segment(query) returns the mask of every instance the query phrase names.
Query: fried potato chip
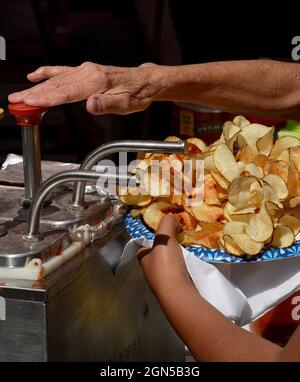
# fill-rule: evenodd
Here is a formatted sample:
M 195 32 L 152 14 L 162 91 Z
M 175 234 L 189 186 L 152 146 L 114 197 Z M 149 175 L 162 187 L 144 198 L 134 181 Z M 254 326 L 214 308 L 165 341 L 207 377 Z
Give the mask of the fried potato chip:
M 218 248 L 223 250 L 226 251 L 225 245 L 224 244 L 224 240 L 223 238 L 224 234 L 222 237 L 221 235 L 217 241 L 217 246 Z
M 163 141 L 170 142 L 182 142 L 182 139 L 178 138 L 180 137 L 173 136 L 169 136 Z
M 139 152 L 137 154 L 137 159 L 140 160 L 144 160 L 146 158 L 146 154 L 150 154 L 151 153 Z
M 239 116 L 235 116 L 233 120 L 233 123 L 242 128 L 250 124 L 249 120 L 247 120 L 244 116 L 238 115 Z
M 263 181 L 269 184 L 276 192 L 278 196 L 279 200 L 285 200 L 288 196 L 289 192 L 286 184 L 283 179 L 283 178 L 278 175 L 272 174 L 267 174 L 263 179 Z
M 177 154 L 172 154 L 168 155 L 168 158 L 167 158 L 170 164 L 170 169 L 173 169 L 173 175 L 175 171 L 179 173 L 181 173 L 183 170 L 183 165 L 182 161 L 178 156 Z
M 145 212 L 146 208 L 141 208 L 143 209 L 132 209 L 130 212 L 130 214 L 133 218 L 137 218 L 139 216 L 143 216 L 144 212 Z
M 118 191 L 119 193 L 119 197 L 122 202 L 127 205 L 133 206 L 134 205 L 140 207 L 145 206 L 151 203 L 152 199 L 143 188 L 139 187 L 119 187 Z
M 244 251 L 240 249 L 236 243 L 234 241 L 231 236 L 224 234 L 220 239 L 221 243 L 223 240 L 223 248 L 229 253 L 236 256 L 240 256 L 244 255 Z
M 178 234 L 177 238 L 180 243 L 184 245 L 195 246 L 199 245 L 204 246 L 208 248 L 216 248 L 218 240 L 222 234 L 223 224 L 219 223 L 201 223 L 201 231 L 184 231 Z
M 139 207 L 145 206 L 150 204 L 152 200 L 152 197 L 148 195 L 122 195 L 124 196 L 120 196 L 120 199 L 124 204 L 132 206 L 141 206 Z
M 205 143 L 199 138 L 193 137 L 187 139 L 188 145 L 188 153 L 191 155 L 204 152 L 205 150 L 206 152 L 206 147 Z
M 232 121 L 224 122 L 223 131 L 219 139 L 207 147 L 201 139 L 194 137 L 187 140 L 188 152 L 183 154 L 140 153 L 138 157 L 144 161 L 136 162 L 131 171 L 140 175 L 144 170 L 148 175 L 146 182 L 141 181 L 142 195 L 131 192 L 125 195 L 119 190 L 120 198 L 125 204 L 136 207 L 131 212 L 132 216 L 143 216 L 145 223 L 155 231 L 162 217 L 167 213 L 171 213 L 183 228 L 183 232 L 178 235 L 178 239 L 183 245 L 196 246 L 204 246 L 210 248 L 221 248 L 236 256 L 250 256 L 259 254 L 264 247 L 272 245 L 281 248 L 291 245 L 300 231 L 300 172 L 300 140 L 290 136 L 279 138 L 274 145 L 273 138 L 274 128 L 250 122 L 243 116 L 236 116 Z M 198 188 L 202 181 L 204 183 L 203 202 L 198 201 Z M 160 161 L 161 171 L 154 173 L 150 171 L 155 161 Z M 198 161 L 203 161 L 204 173 L 196 172 Z M 166 140 L 170 142 L 182 141 L 178 137 L 170 136 Z M 197 200 L 197 204 L 191 202 Z
M 215 166 L 215 167 L 221 174 L 224 177 L 229 181 L 232 181 L 239 176 L 240 172 L 239 166 L 238 165 L 232 153 L 226 144 L 220 144 L 216 149 L 214 152 L 213 157 L 213 162 Z M 208 171 L 215 171 L 212 169 L 208 169 Z
M 207 152 L 203 159 L 204 159 L 204 167 L 206 171 L 211 172 L 216 172 L 218 171 L 216 167 L 213 159 L 214 155 L 215 154 L 211 152 Z
M 268 156 L 270 153 L 273 146 L 273 141 L 274 127 L 271 127 L 269 131 L 262 137 L 257 140 L 256 146 L 260 155 Z
M 244 253 L 251 256 L 253 255 L 257 255 L 261 251 L 264 246 L 264 242 L 257 242 L 253 240 L 246 234 L 236 234 L 232 236 L 231 237 L 234 242 L 243 252 Z
M 218 172 L 212 171 L 210 173 L 212 176 L 222 189 L 227 190 L 229 190 L 228 189 L 230 182 L 220 174 Z
M 149 167 L 149 163 L 147 159 L 140 159 L 134 162 L 134 164 L 131 164 L 128 169 L 128 172 L 132 174 L 138 174 L 143 171 L 147 171 L 148 167 Z M 145 153 L 139 153 L 141 154 L 140 157 L 142 158 L 142 154 L 145 155 Z
M 166 159 L 166 154 L 160 153 L 148 153 L 140 152 L 139 154 L 138 152 L 137 158 L 142 161 L 145 161 L 146 165 L 149 166 L 151 165 L 151 161 L 156 160 L 161 160 Z
M 240 177 L 234 180 L 231 184 L 228 190 L 228 199 L 230 203 L 238 209 L 242 209 L 253 206 L 257 206 L 263 199 L 263 191 L 258 179 L 253 176 L 243 176 L 245 177 Z
M 295 236 L 300 232 L 300 219 L 297 218 L 297 217 L 287 214 L 285 214 L 280 217 L 278 222 L 279 224 L 280 225 L 288 227 L 292 230 Z
M 234 143 L 235 143 L 238 137 L 238 133 L 241 131 L 241 127 L 237 126 L 237 125 L 230 121 L 228 121 L 224 123 L 223 128 L 223 134 L 224 140 L 225 142 L 232 152 L 233 152 L 234 147 Z
M 264 171 L 266 163 L 268 159 L 267 156 L 259 154 L 260 155 L 256 155 L 253 161 L 253 162 L 256 166 L 260 168 Z
M 239 174 L 240 176 L 242 172 L 245 171 L 246 164 L 242 161 L 241 161 L 237 162 L 237 163 Z
M 175 195 L 173 194 L 169 196 L 169 200 L 171 204 L 174 204 L 178 206 L 182 206 L 183 204 L 183 196 L 181 195 Z
M 277 158 L 277 160 L 282 161 L 288 163 L 289 163 L 290 157 L 289 151 L 290 150 L 286 149 L 282 151 Z
M 294 234 L 291 228 L 288 227 L 283 225 L 279 225 L 275 227 L 272 239 L 271 244 L 272 247 L 281 248 L 285 248 L 293 244 L 294 240 Z
M 297 147 L 293 147 L 288 150 L 290 154 L 288 161 L 291 159 L 292 160 L 295 167 L 298 173 L 300 172 L 300 148 L 298 145 Z
M 217 247 L 218 240 L 222 233 L 221 231 L 210 233 L 208 236 L 205 232 L 199 231 L 183 231 L 177 235 L 177 239 L 180 244 L 188 246 L 202 246 L 208 248 L 212 248 L 212 249 Z
M 246 231 L 249 236 L 253 241 L 262 243 L 267 240 L 272 236 L 273 232 L 273 222 L 265 204 L 263 204 L 260 209 L 258 213 L 251 217 L 249 224 L 246 228 Z
M 289 201 L 289 206 L 292 208 L 294 208 L 300 204 L 300 196 L 292 198 Z
M 228 211 L 228 205 L 230 205 L 229 201 L 225 206 L 224 211 L 224 216 L 227 220 L 228 222 L 233 221 L 237 221 L 245 223 L 249 223 L 250 218 L 252 217 L 254 212 L 255 208 L 250 208 L 253 209 L 250 213 L 236 213 L 230 214 Z M 235 212 L 241 212 L 232 206 Z M 242 212 L 244 211 L 242 210 L 241 210 Z M 230 206 L 229 208 L 231 208 Z
M 242 130 L 241 127 L 240 127 L 233 122 L 229 121 L 226 121 L 223 126 L 223 134 L 226 142 L 231 140 L 234 137 Z
M 257 166 L 255 163 L 247 163 L 245 166 L 244 170 L 247 174 L 248 175 L 253 176 L 257 178 L 262 178 L 264 177 L 264 173 L 262 168 Z
M 211 223 L 219 221 L 224 216 L 223 213 L 223 208 L 216 206 L 211 205 L 207 205 L 204 203 L 201 204 L 196 206 L 191 206 L 191 212 L 193 215 L 198 221 L 209 222 Z
M 228 221 L 233 220 L 232 217 L 232 216 L 237 215 L 250 214 L 254 213 L 256 208 L 258 208 L 254 205 L 255 206 L 250 206 L 243 208 L 238 208 L 234 206 L 228 201 L 225 205 L 224 208 L 224 214 L 227 218 L 228 215 Z M 225 214 L 226 212 L 226 216 Z
M 244 126 L 238 137 L 238 144 L 240 148 L 245 145 L 249 146 L 252 150 L 258 154 L 264 154 L 269 150 L 271 150 L 272 144 L 272 139 L 270 143 L 270 139 L 271 133 L 273 136 L 273 128 L 262 125 L 255 123 Z M 261 140 L 266 136 L 265 140 Z
M 151 204 L 150 204 L 145 211 L 143 217 L 146 224 L 155 231 L 156 231 L 159 225 L 161 220 L 166 213 L 171 212 L 180 212 L 180 208 L 179 210 L 171 204 L 163 202 L 155 202 Z
M 283 210 L 278 207 L 278 205 L 272 202 L 268 201 L 264 201 L 264 202 L 266 205 L 268 211 L 272 219 L 274 219 L 273 218 L 278 220 L 281 215 L 283 214 Z
M 299 188 L 300 184 L 299 183 L 299 175 L 294 165 L 294 163 L 291 159 L 290 161 L 289 166 L 289 171 L 287 183 L 288 193 L 289 198 L 300 196 L 299 193 L 300 189 Z
M 188 213 L 184 211 L 185 212 L 181 212 L 173 214 L 172 215 L 177 221 L 181 226 L 183 230 L 189 231 L 190 230 L 195 230 L 198 224 L 198 221 L 193 216 Z
M 285 136 L 278 138 L 273 147 L 269 156 L 269 159 L 277 159 L 278 157 L 282 152 L 284 150 L 294 147 L 300 146 L 300 141 L 296 138 L 292 136 Z
M 237 214 L 235 215 L 231 215 L 231 221 L 237 221 L 249 224 L 249 222 L 251 218 L 254 215 L 250 214 Z
M 199 225 L 202 231 L 208 233 L 222 231 L 224 226 L 225 225 L 219 222 L 210 223 L 201 221 L 200 220 Z
M 242 161 L 245 163 L 255 163 L 255 158 L 259 155 L 255 149 L 254 150 L 249 146 L 245 145 L 241 147 L 235 157 L 237 161 Z
M 254 241 L 246 234 L 246 230 L 248 226 L 247 224 L 240 222 L 230 222 L 224 225 L 223 233 L 224 232 L 223 239 L 226 246 L 226 242 L 224 236 L 229 236 L 232 240 L 237 248 L 239 248 L 242 252 L 250 255 L 254 255 L 260 252 L 263 247 L 263 243 L 259 243 Z
M 280 201 L 277 192 L 267 183 L 263 181 L 261 183 L 263 186 L 263 195 L 264 193 L 263 203 L 269 203 L 269 202 L 276 206 L 280 208 L 283 208 L 283 204 Z
M 168 168 L 164 169 L 163 167 L 155 166 L 151 166 L 149 171 L 144 171 L 140 173 L 140 185 L 143 190 L 145 190 L 145 193 L 152 197 L 165 196 L 170 195 L 171 190 L 170 187 L 170 178 L 171 176 Z M 160 162 L 160 165 L 164 164 L 168 161 Z
M 270 161 L 272 162 L 267 162 L 265 166 L 265 173 L 268 174 L 272 174 L 281 176 L 284 180 L 286 182 L 288 181 L 289 171 L 289 164 L 283 161 Z
M 227 191 L 224 189 L 216 182 L 215 188 L 216 188 L 218 198 L 221 204 L 221 202 L 227 200 Z
M 204 200 L 206 204 L 211 205 L 221 205 L 221 203 L 218 197 L 218 193 L 216 187 L 217 184 L 213 177 L 209 174 L 206 174 L 204 177 Z
M 190 204 L 190 202 L 192 199 L 191 197 L 185 196 L 182 199 L 182 205 L 185 211 L 191 214 L 192 214 L 192 212 L 191 208 L 192 204 Z
M 233 235 L 240 234 L 244 234 L 246 233 L 246 229 L 248 225 L 245 223 L 237 221 L 232 221 L 225 224 L 223 230 L 224 235 L 228 235 L 232 237 Z

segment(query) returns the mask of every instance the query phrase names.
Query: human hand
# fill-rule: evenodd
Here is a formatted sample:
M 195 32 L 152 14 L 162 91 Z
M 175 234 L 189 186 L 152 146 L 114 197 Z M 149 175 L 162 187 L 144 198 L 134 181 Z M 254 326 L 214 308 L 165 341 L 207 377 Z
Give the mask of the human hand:
M 144 273 L 146 279 L 150 287 L 156 292 L 159 292 L 163 288 L 166 292 L 169 288 L 171 289 L 183 283 L 191 284 L 192 282 L 186 267 L 181 248 L 176 238 L 176 234 L 180 232 L 181 228 L 174 218 L 170 215 L 165 215 L 158 228 L 152 249 L 147 249 L 143 248 L 139 250 L 137 255 Z
M 80 101 L 87 100 L 86 106 L 89 113 L 97 115 L 110 113 L 121 114 L 126 114 L 144 110 L 149 106 L 160 89 L 160 71 L 155 69 L 159 67 L 154 64 L 144 64 L 135 68 L 128 68 L 99 65 L 91 62 L 86 62 L 77 67 L 57 66 L 49 66 L 41 67 L 34 72 L 28 75 L 28 79 L 33 82 L 46 81 L 26 90 L 11 94 L 8 96 L 9 101 L 13 103 L 23 102 L 32 106 L 42 106 L 47 107 Z

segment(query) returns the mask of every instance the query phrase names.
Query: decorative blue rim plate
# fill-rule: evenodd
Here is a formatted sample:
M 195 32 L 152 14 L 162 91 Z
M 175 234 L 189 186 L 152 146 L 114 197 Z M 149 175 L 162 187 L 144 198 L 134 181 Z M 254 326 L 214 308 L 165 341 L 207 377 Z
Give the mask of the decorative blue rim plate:
M 247 259 L 246 257 L 239 257 L 230 255 L 226 251 L 219 249 L 210 249 L 202 247 L 186 247 L 186 249 L 202 260 L 211 263 L 239 263 L 262 262 L 278 260 L 283 260 L 289 258 L 300 256 L 300 239 L 291 246 L 286 248 L 269 248 L 262 251 L 259 255 L 251 257 L 251 259 Z M 143 223 L 140 218 L 133 218 L 130 214 L 126 214 L 125 219 L 125 226 L 128 233 L 132 238 L 140 238 L 142 237 L 149 240 L 154 240 L 155 235 Z

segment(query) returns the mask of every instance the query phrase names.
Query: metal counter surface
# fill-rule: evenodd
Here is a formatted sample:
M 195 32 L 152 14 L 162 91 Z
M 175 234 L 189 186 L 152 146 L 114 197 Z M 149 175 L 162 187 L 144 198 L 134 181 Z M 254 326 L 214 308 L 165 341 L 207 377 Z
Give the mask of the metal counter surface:
M 117 268 L 124 246 L 129 239 L 122 224 L 115 227 L 109 235 L 93 243 L 82 252 L 53 273 L 39 281 L 11 280 L 0 279 L 0 361 L 183 361 L 185 356 L 185 348 L 167 321 L 156 300 L 146 283 L 137 260 Z

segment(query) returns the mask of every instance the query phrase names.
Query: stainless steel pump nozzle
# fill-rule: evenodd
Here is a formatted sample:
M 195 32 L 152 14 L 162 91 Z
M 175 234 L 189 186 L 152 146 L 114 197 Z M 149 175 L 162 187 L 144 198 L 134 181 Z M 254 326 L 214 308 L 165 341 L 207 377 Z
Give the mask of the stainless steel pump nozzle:
M 164 153 L 187 152 L 187 147 L 186 142 L 151 141 L 127 140 L 129 141 L 116 141 L 104 144 L 93 151 L 85 158 L 80 167 L 81 170 L 89 170 L 101 160 L 106 157 L 114 153 L 121 152 L 141 152 Z M 84 209 L 84 200 L 85 182 L 76 182 L 74 188 L 72 202 L 70 206 L 71 210 L 80 210 Z
M 40 189 L 33 200 L 29 215 L 28 228 L 28 233 L 23 236 L 23 240 L 31 242 L 35 242 L 43 239 L 39 232 L 40 218 L 42 208 L 44 202 L 49 194 L 53 189 L 61 184 L 65 183 L 69 181 L 81 181 L 96 180 L 102 177 L 107 180 L 118 182 L 133 181 L 138 185 L 138 179 L 136 176 L 122 175 L 114 175 L 107 173 L 101 173 L 93 171 L 79 170 L 75 170 L 71 171 L 65 171 L 57 174 L 51 177 L 46 181 L 42 185 Z

